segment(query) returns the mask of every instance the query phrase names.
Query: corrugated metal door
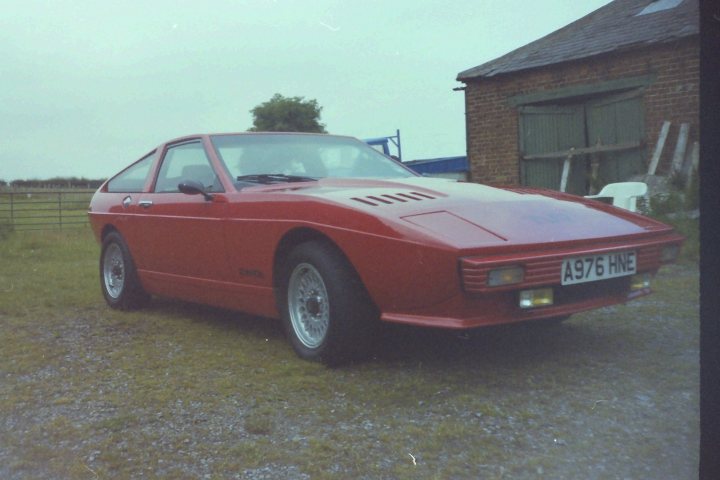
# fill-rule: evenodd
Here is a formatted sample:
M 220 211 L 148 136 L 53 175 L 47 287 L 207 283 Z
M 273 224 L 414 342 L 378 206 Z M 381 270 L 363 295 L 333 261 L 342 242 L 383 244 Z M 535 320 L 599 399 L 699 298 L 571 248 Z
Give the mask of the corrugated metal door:
M 574 147 L 578 148 L 585 147 L 587 143 L 585 131 L 585 111 L 583 105 L 570 105 L 564 106 L 550 105 L 548 106 L 528 106 L 520 107 L 520 149 L 523 156 L 563 151 Z M 556 190 L 560 187 L 564 158 L 521 160 L 520 171 L 522 185 L 548 188 Z M 568 193 L 586 194 L 587 165 L 586 159 L 576 157 L 572 162 L 567 188 Z
M 589 146 L 608 145 L 635 142 L 641 142 L 644 137 L 644 119 L 642 98 L 639 91 L 635 91 L 586 102 L 586 118 Z M 644 149 L 640 148 L 627 151 L 600 153 L 597 184 L 601 186 L 606 184 L 625 180 L 629 177 L 643 172 L 644 158 Z

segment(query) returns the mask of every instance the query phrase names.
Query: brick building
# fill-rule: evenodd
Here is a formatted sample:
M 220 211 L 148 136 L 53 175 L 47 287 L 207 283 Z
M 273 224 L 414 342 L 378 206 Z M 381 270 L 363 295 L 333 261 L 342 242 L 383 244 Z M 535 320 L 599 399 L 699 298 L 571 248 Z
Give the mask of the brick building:
M 661 174 L 669 170 L 681 122 L 689 124 L 688 146 L 699 137 L 699 23 L 698 0 L 616 0 L 584 17 L 538 40 L 491 61 L 457 74 L 457 80 L 464 83 L 467 130 L 467 151 L 472 181 L 493 184 L 520 184 L 559 189 L 565 160 L 571 147 L 583 154 L 574 154 L 567 177 L 567 191 L 583 195 L 605 183 L 625 180 L 633 175 L 645 172 L 664 121 L 672 122 L 658 170 Z

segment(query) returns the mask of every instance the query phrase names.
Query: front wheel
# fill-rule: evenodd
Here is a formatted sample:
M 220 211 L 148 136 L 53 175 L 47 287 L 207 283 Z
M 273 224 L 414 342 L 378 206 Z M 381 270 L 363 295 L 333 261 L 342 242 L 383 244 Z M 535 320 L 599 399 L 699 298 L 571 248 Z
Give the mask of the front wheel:
M 304 359 L 321 361 L 329 365 L 336 365 L 359 357 L 366 353 L 377 315 L 375 309 L 355 271 L 340 252 L 333 246 L 325 242 L 311 241 L 297 246 L 289 255 L 283 269 L 281 281 L 280 306 L 286 333 L 297 354 Z
M 329 297 L 323 277 L 313 265 L 308 263 L 301 263 L 296 265 L 290 275 L 288 286 L 288 313 L 293 333 L 297 340 L 304 348 L 312 350 L 321 346 L 327 337 L 330 323 Z
M 110 307 L 123 310 L 138 308 L 147 300 L 148 296 L 143 290 L 138 278 L 133 261 L 128 248 L 122 236 L 116 232 L 111 232 L 103 240 L 100 259 L 100 281 L 103 294 L 106 301 Z

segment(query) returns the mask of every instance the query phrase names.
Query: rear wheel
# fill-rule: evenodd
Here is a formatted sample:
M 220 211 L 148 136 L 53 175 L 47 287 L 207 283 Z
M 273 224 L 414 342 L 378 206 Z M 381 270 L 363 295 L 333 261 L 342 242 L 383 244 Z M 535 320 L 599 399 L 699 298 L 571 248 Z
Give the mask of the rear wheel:
M 147 300 L 148 296 L 143 290 L 138 278 L 133 261 L 128 248 L 122 236 L 116 232 L 111 232 L 103 240 L 100 259 L 100 281 L 103 294 L 106 301 L 110 307 L 125 310 L 138 308 Z
M 295 247 L 289 255 L 283 269 L 281 281 L 280 305 L 285 330 L 291 344 L 300 357 L 310 360 L 318 360 L 329 365 L 336 365 L 359 357 L 365 354 L 376 323 L 377 313 L 356 273 L 341 253 L 329 243 L 318 241 L 310 241 Z

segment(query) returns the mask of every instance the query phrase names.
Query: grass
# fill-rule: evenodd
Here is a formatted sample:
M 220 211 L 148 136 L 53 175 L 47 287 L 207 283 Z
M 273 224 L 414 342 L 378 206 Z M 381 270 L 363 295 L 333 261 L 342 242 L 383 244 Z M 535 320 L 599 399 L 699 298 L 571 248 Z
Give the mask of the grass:
M 99 250 L 88 228 L 63 232 L 14 232 L 0 243 L 0 477 L 5 478 L 378 478 L 682 478 L 696 475 L 698 430 L 698 267 L 690 262 L 668 267 L 656 280 L 657 294 L 632 303 L 576 316 L 561 326 L 549 328 L 518 327 L 485 329 L 466 335 L 401 327 L 387 328 L 378 340 L 373 360 L 336 370 L 297 359 L 276 322 L 179 302 L 155 299 L 147 309 L 129 313 L 110 310 L 103 302 L 98 283 L 97 260 Z

